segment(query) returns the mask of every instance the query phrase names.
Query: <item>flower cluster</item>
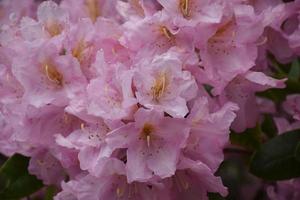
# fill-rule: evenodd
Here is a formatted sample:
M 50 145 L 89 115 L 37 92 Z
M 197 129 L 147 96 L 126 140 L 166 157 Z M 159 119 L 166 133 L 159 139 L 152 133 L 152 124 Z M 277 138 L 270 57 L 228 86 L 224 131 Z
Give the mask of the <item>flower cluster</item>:
M 300 53 L 299 1 L 284 3 L 279 0 L 227 0 L 70 0 L 37 2 L 32 0 L 2 0 L 0 7 L 0 152 L 8 156 L 18 152 L 31 158 L 28 170 L 48 185 L 54 184 L 62 188 L 55 200 L 111 200 L 115 199 L 162 200 L 206 200 L 208 191 L 226 196 L 227 190 L 215 173 L 223 159 L 223 148 L 228 142 L 230 127 L 237 133 L 255 126 L 262 112 L 272 112 L 267 100 L 255 97 L 256 93 L 271 88 L 283 88 L 285 79 L 273 79 L 269 56 L 274 57 L 282 62 L 289 62 Z M 285 106 L 294 119 L 300 120 L 299 96 L 291 96 Z

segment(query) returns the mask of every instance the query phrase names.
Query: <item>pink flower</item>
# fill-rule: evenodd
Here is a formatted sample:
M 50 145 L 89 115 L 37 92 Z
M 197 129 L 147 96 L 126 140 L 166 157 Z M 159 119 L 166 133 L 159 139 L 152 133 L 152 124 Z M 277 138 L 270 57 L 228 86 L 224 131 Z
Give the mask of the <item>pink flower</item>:
M 263 24 L 261 23 L 262 17 L 260 16 L 256 16 L 252 7 L 244 5 L 234 6 L 233 15 L 231 18 L 224 19 L 215 32 L 208 40 L 204 47 L 200 47 L 200 55 L 202 60 L 201 64 L 204 69 L 204 73 L 210 84 L 215 87 L 214 91 L 216 94 L 220 94 L 224 88 L 232 79 L 238 75 L 246 72 L 255 65 L 255 61 L 257 57 L 257 47 L 256 42 L 263 31 Z M 251 33 L 246 30 L 251 29 Z
M 62 0 L 60 7 L 65 10 L 70 14 L 70 17 L 73 22 L 76 22 L 82 18 L 89 18 L 94 22 L 96 22 L 99 17 L 103 17 L 112 18 L 118 19 L 118 14 L 116 10 L 116 0 Z
M 274 121 L 277 129 L 278 130 L 278 134 L 280 134 L 290 131 L 295 130 L 300 128 L 300 121 L 293 122 L 291 123 L 286 119 L 282 117 L 274 117 Z
M 108 65 L 98 66 L 99 70 L 100 76 L 94 79 L 92 79 L 87 87 L 88 103 L 87 109 L 88 113 L 94 116 L 101 117 L 104 119 L 115 120 L 125 119 L 131 117 L 136 107 L 136 100 L 133 95 L 132 86 L 132 79 L 133 73 L 121 64 L 114 65 Z
M 299 194 L 300 186 L 300 180 L 298 179 L 291 179 L 293 180 L 281 181 L 277 182 L 277 185 L 275 186 L 271 186 L 267 188 L 267 192 L 268 196 L 271 200 L 286 200 L 287 198 L 291 200 L 296 200 L 300 198 L 300 192 Z
M 160 55 L 155 56 L 152 60 L 145 60 L 141 61 L 138 65 L 133 78 L 134 80 L 134 86 L 136 89 L 136 96 L 139 103 L 148 108 L 152 108 L 158 110 L 163 111 L 174 117 L 184 117 L 188 113 L 188 109 L 186 103 L 188 101 L 195 97 L 197 90 L 197 85 L 194 79 L 189 72 L 182 69 L 182 62 L 177 55 L 176 52 L 168 51 L 167 53 Z
M 100 177 L 96 177 L 89 175 L 84 174 L 78 175 L 77 179 L 62 184 L 63 191 L 58 194 L 54 199 L 57 200 L 75 199 L 82 200 L 86 199 L 93 200 L 105 199 L 109 200 L 118 199 L 136 199 L 167 200 L 169 199 L 168 195 L 163 188 L 162 184 L 156 183 L 138 183 L 140 182 L 127 183 L 125 172 L 125 166 L 122 162 L 112 158 L 105 160 L 102 164 L 101 175 Z
M 51 153 L 44 150 L 45 151 L 40 151 L 33 154 L 31 159 L 29 165 L 28 169 L 30 173 L 36 175 L 39 179 L 43 180 L 44 184 L 50 185 L 51 184 L 56 184 L 58 185 L 65 177 L 64 171 L 60 163 Z
M 207 192 L 215 192 L 219 193 L 223 196 L 226 196 L 228 194 L 227 189 L 223 185 L 220 177 L 215 177 L 212 170 L 204 164 L 200 162 L 196 162 L 192 160 L 182 157 L 178 165 L 178 169 L 173 177 L 172 177 L 167 180 L 170 181 L 172 185 L 171 190 L 171 199 L 178 200 L 185 199 L 194 200 L 198 200 L 199 198 L 204 200 L 208 200 Z
M 209 104 L 208 98 L 202 97 L 195 100 L 194 104 L 188 117 L 188 119 L 191 125 L 191 133 L 187 142 L 187 145 L 183 152 L 188 157 L 194 160 L 198 160 L 205 164 L 214 172 L 217 170 L 220 164 L 224 160 L 223 153 L 223 149 L 228 140 L 229 136 L 229 129 L 231 124 L 236 116 L 235 112 L 239 109 L 237 105 L 229 102 L 212 112 L 210 108 L 213 106 Z
M 44 147 L 51 146 L 55 144 L 55 134 L 67 135 L 74 130 L 78 129 L 80 126 L 80 120 L 77 118 L 64 112 L 62 108 L 55 106 L 49 105 L 39 109 L 32 106 L 22 106 L 24 107 L 19 106 L 18 108 L 21 113 L 17 116 L 13 118 L 18 119 L 18 123 L 12 123 L 14 128 L 17 133 L 13 135 L 14 140 L 24 143 L 32 148 L 35 147 Z
M 293 53 L 294 53 L 292 48 L 293 44 L 290 44 L 290 39 L 293 40 L 293 33 L 297 25 L 297 20 L 293 16 L 295 11 L 293 10 L 297 9 L 296 2 L 295 4 L 289 3 L 291 4 L 280 4 L 277 2 L 273 2 L 268 8 L 264 10 L 264 23 L 268 26 L 265 31 L 265 36 L 266 34 L 268 39 L 266 45 L 268 49 L 276 58 L 280 62 L 285 63 L 290 62 L 293 57 Z M 296 47 L 298 42 L 293 41 Z
M 13 137 L 14 133 L 15 133 L 14 128 L 12 125 L 10 117 L 12 116 L 12 114 L 8 112 L 8 113 L 5 112 L 5 108 L 1 107 L 0 118 L 0 127 L 1 131 L 0 138 L 0 152 L 4 155 L 8 157 L 13 155 L 16 152 L 24 152 L 21 145 L 15 141 Z
M 294 119 L 300 121 L 300 95 L 296 94 L 292 95 L 288 95 L 286 100 L 283 104 L 284 109 L 291 115 L 292 115 Z
M 161 8 L 159 4 L 155 1 L 157 0 L 144 0 L 140 1 L 134 0 L 129 0 L 128 2 L 118 1 L 117 2 L 117 9 L 120 14 L 125 20 L 129 20 L 133 18 L 142 18 L 146 16 L 152 15 Z
M 188 125 L 184 119 L 176 119 L 163 116 L 163 113 L 152 110 L 146 110 L 141 108 L 134 114 L 135 121 L 117 129 L 108 134 L 106 141 L 109 149 L 112 152 L 117 149 L 123 148 L 127 148 L 127 164 L 126 162 L 127 178 L 129 183 L 136 181 L 148 181 L 151 177 L 156 176 L 163 178 L 171 176 L 175 173 L 180 151 L 185 145 L 189 133 L 189 129 Z
M 59 37 L 66 29 L 69 24 L 69 17 L 67 12 L 59 7 L 55 2 L 51 1 L 45 1 L 39 5 L 37 12 L 37 21 L 34 19 L 28 17 L 24 17 L 21 22 L 21 30 L 23 38 L 30 41 Z
M 179 29 L 175 24 L 171 22 L 171 18 L 166 12 L 159 11 L 151 15 L 139 20 L 130 20 L 123 24 L 124 29 L 124 33 L 120 40 L 123 45 L 134 51 L 139 51 L 143 48 L 147 49 L 147 53 L 155 51 L 155 53 L 162 52 L 166 51 L 173 46 L 187 47 L 192 48 L 193 42 L 191 38 L 187 37 L 186 30 L 184 29 Z
M 232 127 L 235 131 L 240 132 L 244 131 L 246 128 L 250 128 L 255 126 L 258 120 L 259 113 L 258 106 L 256 101 L 255 92 L 263 91 L 269 88 L 283 88 L 285 79 L 279 80 L 274 79 L 265 75 L 264 73 L 260 72 L 254 72 L 250 71 L 243 75 L 244 76 L 239 76 L 229 83 L 225 89 L 225 90 L 221 97 L 221 102 L 226 102 L 229 100 L 238 104 L 240 109 L 237 113 L 237 117 L 233 123 Z
M 218 0 L 106 0 L 16 1 L 0 0 L 0 152 L 9 156 L 18 152 L 31 158 L 29 170 L 45 183 L 58 185 L 67 175 L 70 181 L 61 183 L 62 191 L 56 196 L 55 200 L 111 200 L 120 199 L 157 200 L 208 199 L 207 192 L 216 192 L 226 197 L 227 191 L 220 178 L 214 175 L 224 158 L 223 149 L 227 142 L 230 129 L 239 132 L 255 126 L 264 112 L 274 114 L 279 133 L 298 127 L 300 118 L 299 95 L 289 95 L 283 105 L 284 111 L 293 116 L 296 122 L 289 122 L 284 118 L 276 118 L 281 115 L 272 102 L 257 98 L 256 93 L 272 88 L 283 88 L 285 79 L 279 80 L 272 78 L 275 68 L 268 57 L 270 53 L 279 61 L 286 62 L 299 55 L 299 1 L 284 3 L 280 0 L 258 0 L 254 1 L 238 0 L 224 1 Z M 271 190 L 272 197 L 277 193 Z
M 214 0 L 199 1 L 197 0 L 158 0 L 158 1 L 164 8 L 173 18 L 176 24 L 180 26 L 196 26 L 199 22 L 206 23 L 216 23 L 220 22 L 221 19 L 223 14 L 223 8 L 222 1 Z
M 75 24 L 71 26 L 68 30 L 64 39 L 63 44 L 64 50 L 66 54 L 70 54 L 75 58 L 77 59 L 81 66 L 81 70 L 86 73 L 85 74 L 88 78 L 90 75 L 89 68 L 91 64 L 94 60 L 96 51 L 95 50 L 95 44 L 94 46 L 95 38 L 95 33 L 96 31 L 94 26 L 91 21 L 92 20 L 86 19 L 81 19 Z
M 14 0 L 4 0 L 0 2 L 0 14 L 1 12 L 0 21 L 0 25 L 7 24 L 15 24 L 19 22 L 22 17 L 27 16 L 34 16 L 35 10 L 36 12 L 36 7 L 33 0 L 22 1 Z
M 284 30 L 287 36 L 286 36 L 288 39 L 289 45 L 295 54 L 299 56 L 300 54 L 300 39 L 299 35 L 300 31 L 300 25 L 299 21 L 300 17 L 299 12 L 297 16 L 292 16 L 285 21 L 284 26 Z M 300 5 L 299 2 L 295 2 L 295 3 L 291 5 L 292 9 L 297 9 L 297 6 L 299 9 Z M 294 13 L 289 10 L 287 11 L 290 15 Z
M 36 107 L 41 107 L 50 104 L 64 106 L 68 104 L 69 99 L 73 98 L 80 90 L 84 89 L 86 82 L 85 78 L 83 76 L 78 63 L 73 57 L 60 55 L 58 48 L 51 44 L 47 45 L 42 45 L 40 48 L 32 50 L 30 58 L 25 55 L 15 59 L 12 67 L 12 71 L 17 80 L 21 83 L 24 88 L 24 92 L 23 100 Z
M 259 108 L 259 111 L 262 113 L 275 114 L 276 112 L 276 106 L 274 102 L 272 100 L 264 98 L 257 97 L 256 100 L 257 104 Z
M 61 146 L 75 151 L 78 157 L 81 170 L 87 170 L 91 173 L 95 172 L 98 173 L 96 168 L 97 164 L 101 158 L 101 149 L 105 144 L 104 140 L 105 140 L 107 134 L 110 130 L 110 128 L 116 128 L 120 125 L 114 126 L 109 127 L 108 125 L 103 122 L 98 122 L 96 123 L 92 123 L 88 124 L 82 123 L 80 129 L 74 131 L 66 137 L 62 135 L 56 135 L 56 143 Z
M 17 81 L 15 77 L 12 73 L 11 68 L 12 60 L 11 60 L 14 54 L 14 52 L 9 49 L 4 47 L 0 47 L 0 58 L 1 62 L 0 67 L 0 101 L 2 104 L 13 103 L 20 100 L 23 95 L 24 90 L 23 89 L 22 85 Z

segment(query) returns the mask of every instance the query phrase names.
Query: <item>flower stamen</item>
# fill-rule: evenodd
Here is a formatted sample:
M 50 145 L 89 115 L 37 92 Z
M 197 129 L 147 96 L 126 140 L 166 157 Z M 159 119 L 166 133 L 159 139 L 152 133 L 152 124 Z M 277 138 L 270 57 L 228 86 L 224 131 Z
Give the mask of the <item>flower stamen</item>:
M 162 26 L 160 29 L 161 33 L 169 40 L 171 40 L 173 36 L 173 35 L 170 31 L 166 26 Z
M 62 86 L 63 84 L 63 76 L 55 67 L 48 64 L 45 64 L 44 66 L 44 70 L 46 75 L 49 80 L 55 83 L 59 86 Z
M 116 190 L 117 197 L 120 198 L 123 196 L 124 192 L 121 188 L 118 187 Z
M 62 27 L 59 23 L 51 21 L 50 21 L 46 23 L 45 28 L 52 38 L 53 37 L 59 35 L 62 31 Z
M 158 100 L 162 97 L 165 91 L 167 83 L 166 76 L 165 74 L 161 74 L 155 81 L 154 86 L 151 88 L 153 99 Z
M 150 135 L 148 135 L 146 136 L 147 140 L 147 146 L 150 147 L 151 138 Z
M 85 124 L 83 123 L 82 122 L 80 126 L 81 130 L 84 130 L 85 128 Z
M 142 129 L 141 134 L 141 138 L 145 140 L 146 140 L 148 148 L 151 146 L 152 133 L 154 132 L 154 128 L 152 124 L 146 123 L 145 123 Z
M 189 184 L 184 178 L 179 176 L 179 175 L 176 174 L 175 176 L 175 180 L 178 184 L 180 189 L 181 187 L 184 191 L 185 190 L 189 189 L 190 185 Z
M 187 16 L 188 18 L 190 14 L 189 5 L 189 0 L 180 0 L 180 5 L 179 5 L 181 13 L 182 13 L 183 17 L 187 18 Z
M 141 16 L 144 16 L 144 10 L 139 1 L 140 0 L 131 0 L 130 2 L 133 9 L 137 11 L 136 12 Z
M 83 58 L 83 51 L 84 51 L 86 47 L 86 43 L 82 40 L 80 40 L 72 51 L 72 55 L 80 62 L 82 62 Z
M 96 20 L 100 15 L 99 5 L 97 0 L 86 0 L 86 4 L 88 11 L 90 17 L 93 22 L 97 21 Z

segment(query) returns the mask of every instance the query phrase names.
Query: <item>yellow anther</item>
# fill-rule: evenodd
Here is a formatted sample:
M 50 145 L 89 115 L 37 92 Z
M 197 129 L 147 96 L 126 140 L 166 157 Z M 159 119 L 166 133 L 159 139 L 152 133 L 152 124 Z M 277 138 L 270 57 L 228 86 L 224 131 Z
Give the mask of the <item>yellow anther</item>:
M 86 43 L 82 40 L 80 40 L 72 51 L 72 55 L 80 62 L 82 62 L 83 58 L 83 51 L 84 51 L 86 47 Z
M 153 99 L 158 100 L 162 97 L 165 91 L 167 85 L 167 81 L 166 74 L 164 73 L 160 75 L 159 76 L 155 81 L 153 87 L 151 88 L 152 92 Z
M 151 134 L 154 130 L 154 128 L 152 124 L 146 123 L 145 123 L 143 127 L 142 132 L 144 135 L 145 136 L 147 136 Z
M 116 190 L 117 197 L 120 198 L 123 196 L 124 192 L 123 190 L 122 190 L 118 187 Z
M 52 37 L 53 37 L 60 34 L 61 33 L 63 28 L 62 27 L 59 23 L 51 21 L 50 21 L 46 23 L 45 28 L 50 35 Z
M 44 70 L 46 75 L 49 80 L 55 83 L 59 86 L 62 86 L 63 84 L 63 76 L 54 66 L 47 64 L 44 65 Z
M 80 126 L 81 130 L 84 130 L 85 126 L 84 122 L 83 124 L 82 122 Z
M 190 13 L 189 6 L 189 0 L 180 0 L 180 5 L 179 5 L 181 13 L 182 13 L 183 17 L 189 17 Z
M 145 123 L 141 131 L 141 136 L 140 134 L 141 139 L 145 140 L 147 142 L 147 146 L 150 147 L 151 143 L 151 140 L 153 136 L 152 133 L 154 132 L 154 128 L 152 124 L 146 123 Z
M 232 34 L 228 36 L 231 36 L 233 39 L 236 35 L 236 33 L 233 29 L 231 32 L 229 32 L 232 27 L 234 23 L 234 21 L 230 20 L 232 21 L 229 21 L 223 25 L 219 28 L 218 29 L 214 35 L 208 40 L 208 42 L 214 44 L 212 43 L 216 43 L 221 40 L 222 41 L 225 36 L 229 34 Z
M 183 184 L 184 191 L 185 190 L 189 189 L 189 183 L 185 181 L 181 184 Z
M 116 49 L 113 47 L 112 49 L 112 53 L 115 55 L 117 55 Z
M 176 181 L 180 184 L 178 186 L 184 190 L 185 190 L 189 189 L 190 186 L 188 182 L 182 177 L 181 178 L 178 174 L 176 175 L 175 176 L 175 181 Z
M 65 124 L 69 124 L 71 121 L 70 116 L 66 113 L 63 114 L 63 119 Z
M 86 0 L 86 4 L 88 11 L 90 17 L 93 22 L 95 22 L 98 17 L 99 17 L 101 13 L 100 12 L 98 0 Z
M 268 38 L 266 37 L 265 36 L 262 40 L 257 42 L 256 45 L 259 46 L 264 44 L 268 42 Z
M 173 35 L 169 30 L 167 27 L 163 26 L 160 28 L 160 30 L 165 37 L 170 40 L 172 39 Z
M 224 35 L 233 24 L 233 21 L 230 21 L 228 22 L 219 28 L 216 33 L 215 33 L 213 37 L 219 37 Z M 234 37 L 236 33 L 234 32 L 236 31 L 232 31 L 232 37 Z
M 136 11 L 138 15 L 143 16 L 144 16 L 144 10 L 142 6 L 141 5 L 139 0 L 129 0 L 129 4 L 130 3 L 132 8 Z

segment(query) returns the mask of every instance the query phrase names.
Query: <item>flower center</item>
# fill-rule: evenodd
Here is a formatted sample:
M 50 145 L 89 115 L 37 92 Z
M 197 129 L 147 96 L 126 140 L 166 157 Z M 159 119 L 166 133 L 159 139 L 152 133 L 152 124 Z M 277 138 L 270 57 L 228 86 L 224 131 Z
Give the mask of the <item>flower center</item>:
M 173 35 L 170 31 L 166 26 L 161 26 L 160 28 L 160 32 L 169 40 L 171 40 L 173 36 Z
M 213 42 L 218 40 L 220 38 L 224 37 L 229 33 L 232 38 L 235 36 L 235 31 L 229 32 L 231 28 L 232 27 L 234 22 L 232 21 L 230 21 L 228 22 L 219 28 L 216 32 L 209 40 L 209 42 Z
M 92 21 L 95 22 L 98 16 L 99 17 L 100 15 L 99 4 L 97 0 L 86 0 L 86 6 L 88 10 L 89 15 Z
M 190 185 L 188 181 L 182 176 L 177 173 L 176 173 L 174 177 L 175 181 L 175 182 L 177 186 L 180 191 L 183 189 L 183 191 L 185 191 L 189 189 L 190 187 Z
M 180 10 L 183 16 L 184 17 L 186 18 L 190 16 L 189 1 L 190 0 L 180 0 L 179 6 L 180 8 Z
M 124 190 L 122 188 L 118 187 L 117 186 L 116 193 L 118 198 L 122 198 L 124 194 Z
M 157 79 L 156 79 L 152 88 L 151 87 L 152 95 L 154 100 L 159 100 L 163 95 L 166 89 L 167 83 L 166 75 L 164 72 L 162 75 L 161 73 Z
M 83 51 L 84 51 L 86 47 L 86 43 L 82 40 L 80 40 L 72 51 L 72 55 L 80 62 L 82 62 L 83 58 Z
M 56 68 L 56 67 L 47 63 L 43 65 L 43 69 L 45 74 L 49 80 L 55 83 L 56 85 L 61 86 L 63 85 L 63 76 Z
M 142 129 L 141 134 L 141 138 L 147 141 L 147 146 L 150 147 L 152 134 L 154 131 L 154 126 L 152 124 L 146 123 L 145 123 Z
M 144 16 L 144 12 L 143 8 L 140 3 L 139 0 L 130 0 L 131 6 L 132 6 L 135 11 L 136 9 L 136 11 L 140 16 Z
M 45 28 L 52 38 L 53 37 L 59 35 L 61 33 L 63 28 L 62 27 L 59 23 L 51 21 L 50 21 L 46 23 Z

